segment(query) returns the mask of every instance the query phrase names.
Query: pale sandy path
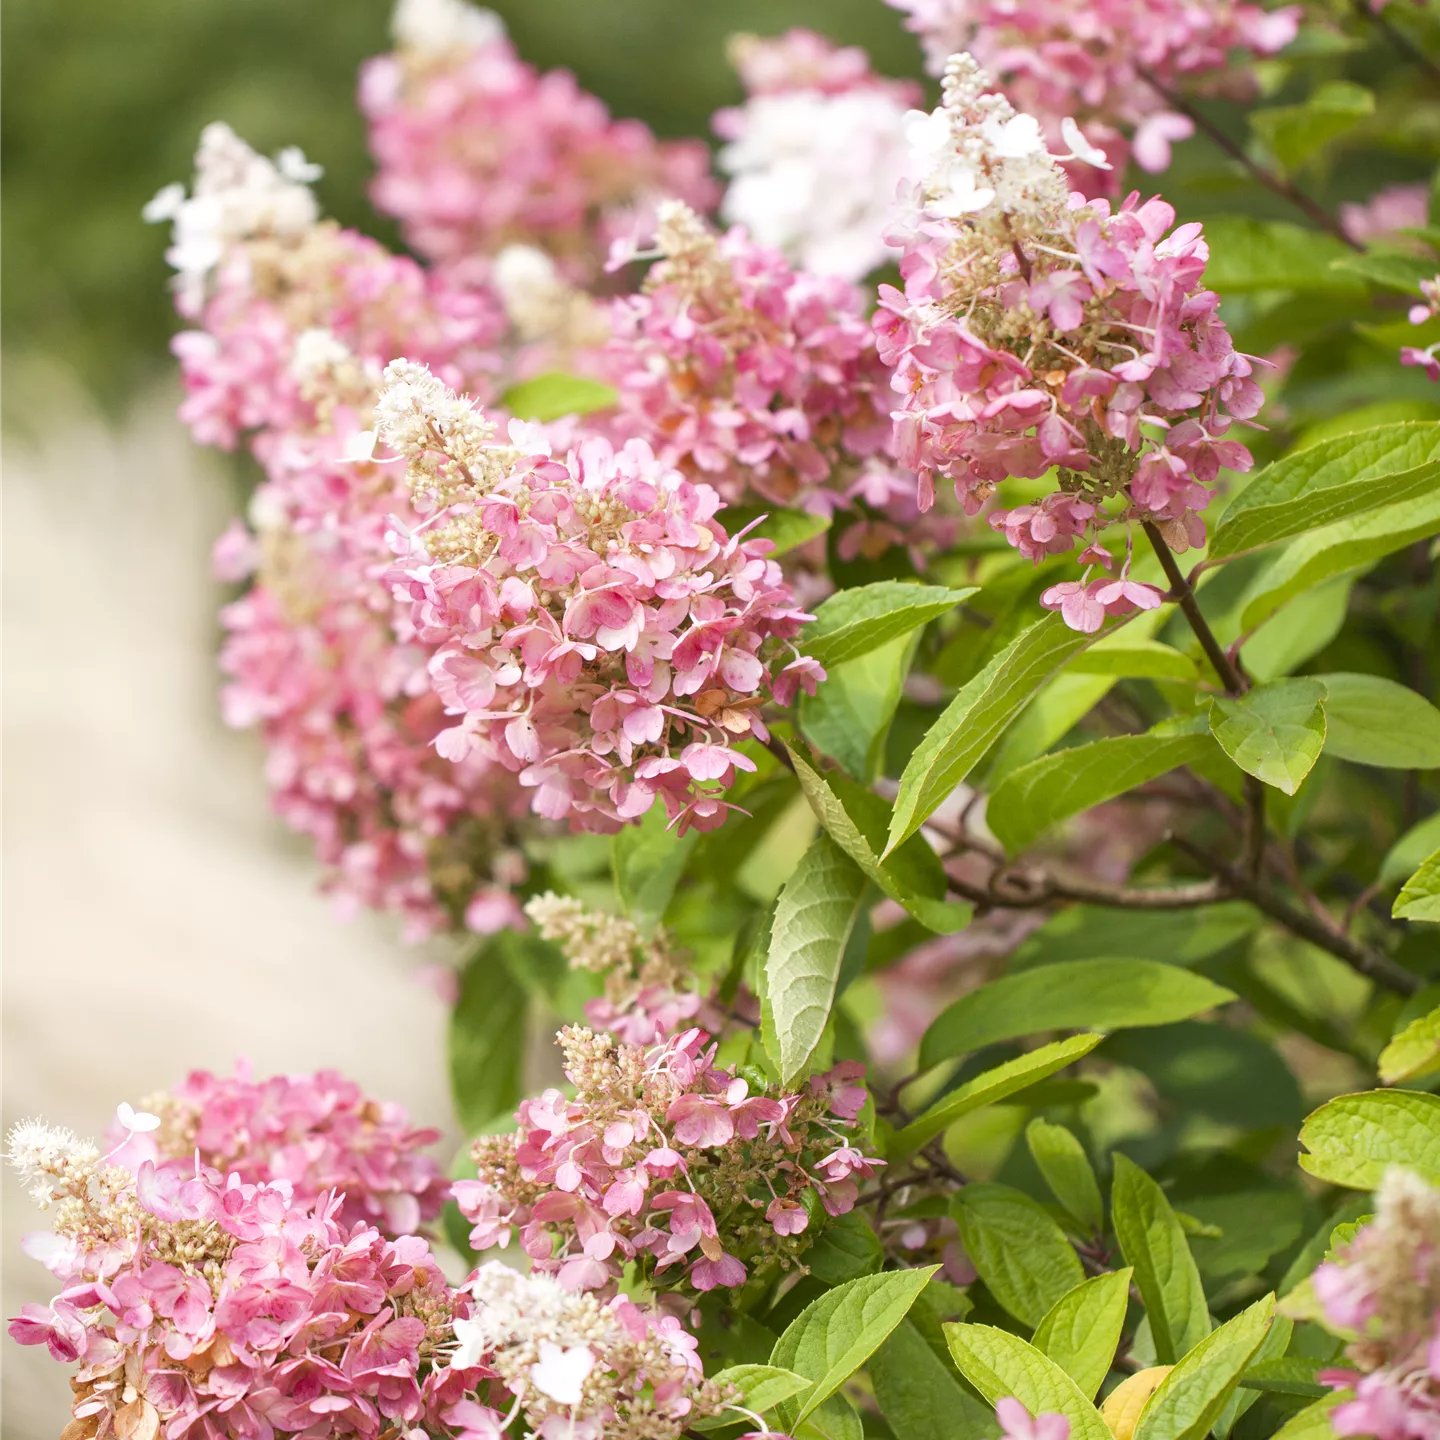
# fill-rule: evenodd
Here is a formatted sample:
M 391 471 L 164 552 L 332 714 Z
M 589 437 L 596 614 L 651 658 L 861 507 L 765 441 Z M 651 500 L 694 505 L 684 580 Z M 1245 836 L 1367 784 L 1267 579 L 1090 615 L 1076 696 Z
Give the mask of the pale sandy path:
M 213 651 L 216 590 L 208 578 L 206 553 L 230 506 L 223 479 L 193 449 L 170 415 L 171 397 L 156 397 L 115 433 L 76 403 L 59 432 L 37 445 L 12 437 L 4 451 L 5 526 L 3 1115 L 5 1123 L 37 1113 L 91 1135 L 105 1126 L 117 1101 L 165 1087 L 190 1067 L 224 1068 L 247 1053 L 261 1073 L 333 1065 L 432 1124 L 450 1120 L 444 1077 L 444 1006 L 410 975 L 423 956 L 401 945 L 387 923 L 338 923 L 314 887 L 305 853 L 267 813 L 254 737 L 231 735 L 216 720 Z M 54 1440 L 69 1416 L 64 1373 L 42 1350 L 20 1348 L 0 1338 L 4 1440 Z M 3 1309 L 8 1318 L 25 1301 L 50 1298 L 50 1276 L 18 1252 L 19 1239 L 39 1218 L 8 1172 L 3 1179 Z M 18 382 L 7 372 L 11 412 Z

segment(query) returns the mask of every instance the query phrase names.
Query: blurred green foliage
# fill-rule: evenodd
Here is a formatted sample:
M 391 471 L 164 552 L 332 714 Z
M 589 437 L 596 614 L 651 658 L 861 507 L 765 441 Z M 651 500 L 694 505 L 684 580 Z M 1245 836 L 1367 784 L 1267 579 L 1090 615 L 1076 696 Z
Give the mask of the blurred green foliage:
M 165 290 L 165 230 L 140 223 L 139 208 L 164 183 L 189 176 L 197 133 L 211 119 L 222 118 L 264 153 L 294 142 L 327 170 L 317 189 L 325 211 L 395 244 L 395 228 L 375 215 L 364 199 L 369 168 L 364 128 L 352 97 L 361 60 L 388 47 L 389 0 L 11 0 L 4 6 L 0 158 L 5 178 L 2 327 L 7 352 L 40 352 L 73 365 L 102 400 L 119 404 L 142 382 L 169 369 L 165 340 L 175 325 Z M 711 112 L 740 95 L 724 55 L 725 38 L 739 29 L 773 33 L 798 23 L 868 46 L 882 72 L 919 74 L 919 51 L 893 11 L 872 0 L 508 0 L 498 5 L 523 55 L 541 66 L 568 66 L 618 114 L 638 115 L 666 135 L 707 134 Z

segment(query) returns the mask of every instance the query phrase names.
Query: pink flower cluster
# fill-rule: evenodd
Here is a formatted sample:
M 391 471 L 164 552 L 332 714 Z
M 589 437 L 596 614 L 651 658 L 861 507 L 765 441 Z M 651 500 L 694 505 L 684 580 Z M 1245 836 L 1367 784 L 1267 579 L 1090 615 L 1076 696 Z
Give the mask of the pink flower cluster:
M 693 485 L 636 439 L 618 449 L 594 436 L 557 460 L 535 428 L 511 424 L 518 448 L 493 446 L 491 426 L 420 367 L 395 361 L 377 412 L 381 439 L 407 461 L 419 502 L 437 507 L 422 531 L 393 534 L 400 559 L 390 578 L 417 640 L 435 650 L 428 666 L 432 685 L 457 724 L 435 737 L 439 754 L 461 765 L 475 757 L 517 773 L 536 813 L 581 829 L 612 832 L 660 802 L 680 830 L 718 826 L 728 810 L 722 791 L 755 763 L 732 746 L 735 739 L 768 734 L 758 712 L 767 685 L 779 704 L 789 704 L 801 684 L 812 691 L 825 672 L 788 643 L 807 619 L 768 553 L 772 542 L 729 536 L 716 518 L 721 500 L 709 485 Z
M 411 1236 L 391 1242 L 371 1227 L 341 1225 L 339 1195 L 301 1203 L 285 1183 L 253 1184 L 218 1172 L 145 1162 L 134 1177 L 113 1167 L 105 1175 L 107 1197 L 89 1202 L 98 1218 L 58 1272 L 65 1288 L 49 1306 L 26 1305 L 9 1332 L 22 1345 L 46 1344 L 57 1361 L 79 1365 L 73 1383 L 75 1437 L 131 1436 L 183 1440 L 270 1440 L 278 1433 L 296 1437 L 376 1437 L 435 1422 L 486 1374 L 435 1367 L 437 1348 L 448 1341 L 456 1302 L 423 1240 Z
M 506 771 L 483 764 L 446 765 L 429 743 L 445 722 L 426 678 L 427 647 L 396 635 L 385 585 L 387 516 L 407 513 L 404 485 L 390 469 L 345 459 L 374 404 L 384 363 L 401 347 L 411 347 L 454 383 L 487 394 L 505 321 L 489 293 L 456 285 L 362 236 L 316 220 L 306 187 L 285 178 L 223 127 L 211 127 L 202 142 L 194 197 L 168 207 L 187 246 L 174 248 L 201 326 L 175 339 L 186 391 L 181 413 L 200 442 L 230 448 L 243 439 L 266 473 L 250 505 L 251 528 L 235 523 L 216 547 L 216 568 L 224 580 L 255 579 L 246 594 L 223 610 L 224 716 L 236 726 L 259 726 L 267 746 L 267 774 L 277 810 L 292 827 L 311 838 L 341 900 L 401 914 L 412 937 L 460 923 L 468 909 L 473 928 L 498 928 L 518 915 L 507 889 L 524 871 L 506 835 L 524 800 Z
M 1375 1218 L 1359 1228 L 1349 1243 L 1316 1270 L 1312 1283 L 1328 1325 L 1354 1338 L 1345 1351 L 1351 1365 L 1320 1373 L 1319 1379 L 1337 1389 L 1351 1389 L 1355 1393 L 1329 1412 L 1330 1425 L 1337 1436 L 1373 1437 L 1377 1440 L 1431 1440 L 1440 1433 L 1440 1191 L 1416 1174 L 1394 1166 L 1385 1173 L 1377 1193 Z
M 726 504 L 762 502 L 829 512 L 875 468 L 889 472 L 885 369 L 878 361 L 861 291 L 846 280 L 793 269 L 778 250 L 756 244 L 739 228 L 718 236 L 682 204 L 662 207 L 653 264 L 640 293 L 615 300 L 612 317 L 615 337 L 608 351 L 609 377 L 621 392 L 618 433 L 647 438 L 661 461 L 713 486 Z
M 1421 368 L 1432 381 L 1440 382 L 1440 344 L 1436 343 L 1428 347 L 1403 346 L 1399 356 L 1403 365 Z M 1440 273 L 1432 279 L 1421 282 L 1420 288 L 1425 300 L 1410 307 L 1409 319 L 1412 324 L 1420 325 L 1440 314 Z
M 474 1226 L 469 1242 L 478 1250 L 507 1245 L 514 1229 L 535 1266 L 571 1291 L 609 1290 L 627 1263 L 638 1262 L 652 1283 L 701 1291 L 742 1285 L 752 1267 L 786 1269 L 808 1242 L 811 1219 L 849 1212 L 858 1197 L 857 1177 L 871 1177 L 882 1162 L 862 1153 L 848 1135 L 863 1105 L 862 1066 L 846 1063 L 811 1079 L 804 1093 L 773 1096 L 753 1091 L 750 1081 L 718 1067 L 706 1033 L 694 1028 L 647 1051 L 571 1026 L 558 1036 L 576 1097 L 570 1101 L 553 1089 L 521 1104 L 517 1134 L 481 1138 L 474 1149 L 478 1179 L 455 1184 L 455 1199 Z
M 369 60 L 362 71 L 359 96 L 378 170 L 370 191 L 376 206 L 399 219 L 412 248 L 446 266 L 493 254 L 509 243 L 538 243 L 567 265 L 577 280 L 595 275 L 610 242 L 644 224 L 646 210 L 663 197 L 678 196 L 703 209 L 715 204 L 717 189 L 709 175 L 707 149 L 700 141 L 661 142 L 638 120 L 613 120 L 601 100 L 582 91 L 569 71 L 540 72 L 520 59 L 493 13 L 433 2 L 402 4 L 397 12 L 398 52 Z
M 1157 197 L 1141 204 L 1133 194 L 1119 207 L 1073 195 L 1033 120 L 985 89 L 988 80 L 967 55 L 951 61 L 943 108 L 917 120 L 912 140 L 928 166 L 904 230 L 903 293 L 884 285 L 874 321 L 882 358 L 894 367 L 896 433 L 901 463 L 919 473 L 921 508 L 932 503 L 935 474 L 949 478 L 968 514 L 975 514 L 1001 481 L 1058 472 L 1058 492 L 989 518 L 1010 543 L 1034 561 L 1081 546 L 1084 564 L 1109 568 L 1114 558 L 1096 537 L 1108 525 L 1149 521 L 1177 551 L 1204 541 L 1201 517 L 1221 468 L 1249 469 L 1247 448 L 1226 436 L 1233 420 L 1254 417 L 1263 402 L 1251 359 L 1236 352 L 1203 279 L 1208 252 L 1199 223 L 1173 229 L 1174 210 Z M 1093 632 L 1105 617 L 1159 604 L 1159 592 L 1129 580 L 1127 557 L 1117 580 L 1065 582 L 1044 598 L 1074 628 Z M 1096 157 L 1072 124 L 1070 158 Z
M 415 1128 L 399 1103 L 371 1099 L 354 1083 L 332 1070 L 254 1080 L 246 1063 L 228 1078 L 194 1070 L 172 1092 L 149 1099 L 145 1107 L 162 1122 L 153 1131 L 111 1131 L 112 1157 L 134 1172 L 144 1162 L 197 1161 L 203 1166 L 252 1184 L 287 1183 L 297 1204 L 310 1204 L 329 1191 L 336 1196 L 336 1222 L 345 1230 L 358 1223 L 372 1224 L 391 1236 L 410 1233 L 439 1213 L 448 1188 L 435 1161 L 423 1151 L 440 1139 L 438 1130 Z
M 1052 141 L 1059 139 L 1062 119 L 1076 118 L 1120 170 L 1129 155 L 1145 170 L 1158 173 L 1169 167 L 1172 143 L 1192 135 L 1194 122 L 1174 108 L 1174 93 L 1192 91 L 1244 100 L 1255 93 L 1254 59 L 1278 53 L 1297 36 L 1301 6 L 1267 9 L 1248 0 L 1105 0 L 1083 5 L 1053 0 L 885 0 L 908 15 L 907 28 L 921 37 L 931 72 L 939 76 L 952 52 L 969 51 L 988 70 L 1017 109 L 1038 118 Z M 1108 176 L 1082 173 L 1079 182 L 1101 192 L 1111 187 Z

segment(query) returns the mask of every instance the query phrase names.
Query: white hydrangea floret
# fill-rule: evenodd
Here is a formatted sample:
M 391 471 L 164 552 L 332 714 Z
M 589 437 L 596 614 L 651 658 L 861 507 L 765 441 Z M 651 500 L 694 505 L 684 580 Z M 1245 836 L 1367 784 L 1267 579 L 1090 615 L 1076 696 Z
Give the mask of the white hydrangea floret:
M 398 0 L 392 15 L 391 30 L 398 47 L 420 54 L 443 55 L 452 51 L 479 48 L 505 38 L 506 32 L 503 20 L 494 11 L 470 5 L 461 0 Z

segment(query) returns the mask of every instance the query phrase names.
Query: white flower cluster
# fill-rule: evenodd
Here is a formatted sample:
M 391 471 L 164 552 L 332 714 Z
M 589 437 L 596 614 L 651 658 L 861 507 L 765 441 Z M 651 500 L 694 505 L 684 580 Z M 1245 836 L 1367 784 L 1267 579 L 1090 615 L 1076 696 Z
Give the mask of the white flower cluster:
M 204 127 L 197 152 L 194 190 L 190 195 L 178 181 L 161 189 L 141 211 L 149 223 L 173 222 L 172 241 L 165 258 L 177 273 L 175 282 L 182 312 L 194 315 L 203 302 L 208 278 L 232 244 L 255 236 L 299 237 L 316 224 L 320 212 L 310 186 L 322 173 L 321 167 L 308 162 L 300 148 L 287 146 L 272 161 L 258 154 L 225 123 L 216 122 Z
M 863 88 L 832 95 L 816 89 L 757 95 L 732 114 L 732 140 L 719 151 L 719 168 L 732 178 L 721 207 L 727 222 L 743 225 L 758 242 L 782 249 L 792 261 L 812 271 L 857 281 L 896 253 L 882 238 L 894 212 L 897 178 L 907 173 L 909 156 L 905 108 L 881 88 Z
M 462 0 L 398 0 L 392 15 L 391 28 L 393 37 L 400 48 L 417 54 L 441 56 L 454 51 L 482 47 L 506 37 L 504 21 L 493 11 L 469 5 Z
M 1105 154 L 1088 143 L 1072 119 L 1065 120 L 1061 127 L 1071 154 L 1056 156 L 1049 151 L 1038 121 L 1032 115 L 1017 113 L 1002 95 L 990 91 L 990 78 L 969 54 L 953 55 L 946 65 L 942 105 L 931 113 L 912 111 L 906 115 L 905 134 L 911 150 L 911 173 L 918 176 L 923 213 L 933 219 L 1012 216 L 1040 218 L 1057 214 L 1067 203 L 1070 187 L 1060 162 L 1075 159 L 1107 169 Z
M 495 437 L 495 428 L 465 399 L 450 389 L 425 366 L 401 357 L 388 363 L 382 375 L 382 389 L 375 408 L 375 432 L 364 432 L 372 445 L 375 437 L 416 465 L 430 452 L 441 451 L 460 466 L 481 465 Z
M 7 1136 L 5 1157 L 16 1169 L 22 1182 L 29 1186 L 30 1197 L 43 1209 L 60 1193 L 56 1184 L 95 1164 L 100 1153 L 93 1143 L 80 1140 L 70 1129 L 49 1125 L 39 1120 L 24 1120 L 13 1126 Z

